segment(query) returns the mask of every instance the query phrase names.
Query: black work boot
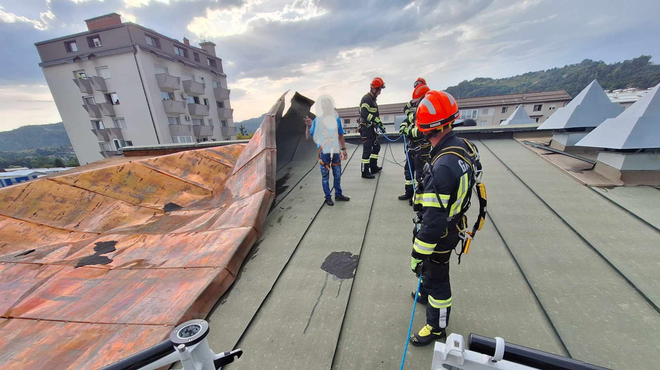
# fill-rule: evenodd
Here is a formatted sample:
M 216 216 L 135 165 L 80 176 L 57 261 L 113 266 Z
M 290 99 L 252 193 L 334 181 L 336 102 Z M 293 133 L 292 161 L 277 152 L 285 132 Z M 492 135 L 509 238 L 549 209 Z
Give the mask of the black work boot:
M 423 295 L 420 293 L 418 293 L 417 296 L 417 303 L 419 303 L 425 305 L 426 305 L 428 301 L 428 297 L 427 295 Z M 411 292 L 411 296 L 414 301 L 415 298 L 415 292 Z
M 379 173 L 382 169 L 382 167 L 374 166 L 372 166 L 371 171 L 372 175 L 373 174 Z
M 350 197 L 339 194 L 341 195 L 335 195 L 335 200 L 338 201 L 350 201 Z
M 334 202 L 333 202 L 331 197 L 326 197 L 325 200 L 325 204 L 329 206 L 334 206 Z
M 376 177 L 372 174 L 367 170 L 367 171 L 362 172 L 362 178 L 373 179 Z
M 406 193 L 397 197 L 399 198 L 397 199 L 402 200 L 411 200 L 413 196 L 412 193 Z
M 415 346 L 425 346 L 432 343 L 437 340 L 441 339 L 446 338 L 446 334 L 445 330 L 438 329 L 434 328 L 430 325 L 426 324 L 425 326 L 421 328 L 419 332 L 411 335 L 409 339 L 410 343 Z

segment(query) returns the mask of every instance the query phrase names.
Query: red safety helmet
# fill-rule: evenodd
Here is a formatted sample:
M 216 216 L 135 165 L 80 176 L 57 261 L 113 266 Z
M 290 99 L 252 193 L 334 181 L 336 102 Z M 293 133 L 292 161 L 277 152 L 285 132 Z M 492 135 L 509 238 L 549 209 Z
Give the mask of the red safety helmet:
M 426 82 L 424 78 L 420 77 L 414 82 L 414 87 L 418 87 L 420 85 L 426 85 Z
M 413 102 L 417 102 L 423 97 L 430 91 L 430 89 L 427 85 L 423 84 L 422 85 L 418 85 L 414 90 L 412 94 L 412 98 Z
M 416 125 L 421 132 L 427 132 L 435 130 L 443 131 L 445 127 L 451 125 L 460 115 L 457 102 L 452 95 L 444 91 L 429 91 L 419 103 L 416 113 Z
M 382 78 L 378 77 L 377 77 L 372 80 L 371 85 L 372 88 L 380 88 L 384 89 L 385 88 L 385 84 Z

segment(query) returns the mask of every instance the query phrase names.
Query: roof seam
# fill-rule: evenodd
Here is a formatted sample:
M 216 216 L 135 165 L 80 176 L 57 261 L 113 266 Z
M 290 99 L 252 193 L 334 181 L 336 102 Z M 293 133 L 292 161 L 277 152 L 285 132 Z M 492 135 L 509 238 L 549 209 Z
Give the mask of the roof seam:
M 126 201 L 100 192 L 88 189 L 82 187 L 57 180 L 57 176 L 53 178 L 46 178 L 45 181 L 51 181 L 61 185 L 69 186 L 75 188 L 93 193 L 111 199 L 124 203 L 128 204 L 132 206 L 140 208 L 144 208 L 158 212 L 164 214 L 165 213 L 162 209 L 143 205 L 135 204 Z

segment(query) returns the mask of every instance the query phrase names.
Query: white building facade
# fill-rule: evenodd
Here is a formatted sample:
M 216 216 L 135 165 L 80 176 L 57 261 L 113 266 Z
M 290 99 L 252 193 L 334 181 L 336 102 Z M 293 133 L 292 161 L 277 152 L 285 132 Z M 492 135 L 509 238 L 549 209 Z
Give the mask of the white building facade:
M 180 42 L 133 23 L 122 23 L 119 15 L 114 13 L 87 20 L 88 32 L 36 43 L 42 62 L 40 64 L 80 164 L 86 164 L 121 153 L 124 146 L 231 140 L 236 136 L 226 78 L 222 68 L 222 60 L 216 57 L 214 44 L 210 42 L 201 43 L 199 48 L 191 45 L 186 39 Z

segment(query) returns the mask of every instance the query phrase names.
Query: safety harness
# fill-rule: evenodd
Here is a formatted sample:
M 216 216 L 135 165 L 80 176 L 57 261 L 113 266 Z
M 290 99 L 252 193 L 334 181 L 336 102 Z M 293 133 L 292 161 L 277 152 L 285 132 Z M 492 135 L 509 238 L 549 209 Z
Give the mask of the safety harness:
M 460 212 L 452 217 L 449 221 L 455 222 L 461 239 L 461 251 L 455 251 L 458 256 L 458 264 L 460 264 L 462 253 L 468 253 L 471 242 L 477 231 L 482 229 L 487 211 L 487 198 L 485 185 L 482 181 L 483 170 L 475 167 L 474 163 L 478 162 L 480 157 L 478 152 L 472 143 L 465 139 L 461 138 L 469 149 L 469 151 L 462 147 L 458 146 L 452 146 L 444 148 L 433 158 L 431 162 L 426 164 L 424 168 L 424 172 L 429 173 L 432 178 L 432 183 L 434 187 L 433 192 L 436 196 L 441 208 L 446 209 L 443 205 L 440 196 L 435 188 L 435 179 L 433 175 L 432 167 L 439 158 L 445 155 L 455 155 L 469 165 L 472 171 L 472 175 L 468 184 L 469 189 L 464 199 Z M 479 201 L 480 208 L 477 219 L 471 231 L 468 230 L 467 221 L 465 214 L 471 205 L 472 189 L 475 188 Z M 448 202 L 447 207 L 449 207 L 451 202 Z M 455 194 L 450 195 L 453 198 Z

